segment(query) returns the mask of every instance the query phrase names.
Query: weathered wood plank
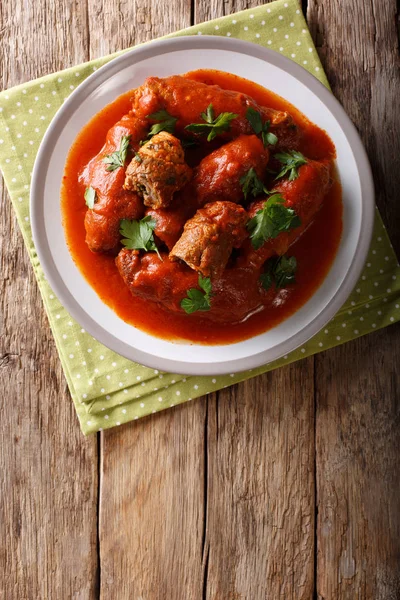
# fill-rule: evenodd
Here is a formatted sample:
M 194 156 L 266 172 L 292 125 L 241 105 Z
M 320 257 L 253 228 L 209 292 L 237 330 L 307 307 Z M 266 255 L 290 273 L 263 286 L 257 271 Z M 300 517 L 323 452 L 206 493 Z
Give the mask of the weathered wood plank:
M 318 598 L 325 600 L 333 598 L 340 600 L 389 600 L 400 597 L 399 561 L 400 557 L 400 519 L 399 514 L 400 480 L 399 450 L 400 428 L 399 394 L 400 386 L 399 370 L 400 338 L 398 329 L 391 328 L 371 336 L 369 344 L 361 339 L 329 353 L 316 361 L 317 397 L 317 481 L 318 527 L 317 582 Z
M 314 419 L 313 359 L 309 359 L 273 372 L 225 390 L 210 398 L 208 408 L 207 452 L 208 458 L 206 532 L 203 556 L 208 567 L 203 583 L 207 598 L 246 599 L 282 598 L 295 600 L 310 599 L 313 593 L 314 579 Z
M 30 264 L 6 193 L 1 184 L 0 239 L 0 304 L 1 324 L 0 347 L 0 394 L 2 410 L 0 443 L 0 597 L 7 599 L 69 598 L 90 599 L 95 597 L 97 571 L 96 530 L 97 482 L 97 438 L 84 439 L 80 431 Z M 84 5 L 44 1 L 33 5 L 18 1 L 0 4 L 1 59 L 0 64 L 1 86 L 5 88 L 85 59 L 86 30 Z M 74 29 L 74 38 L 70 34 L 70 26 Z
M 209 1 L 205 0 L 194 0 L 194 21 L 197 23 L 232 14 L 239 11 L 244 10 L 265 4 L 274 0 L 225 0 L 222 2 L 218 0 L 213 0 Z
M 3 86 L 6 88 L 79 63 L 87 59 L 87 14 L 86 5 L 76 0 L 66 3 L 59 0 L 42 0 L 36 3 L 26 3 L 21 0 L 11 1 L 0 2 L 0 36 L 2 47 L 2 52 L 0 64 L 0 74 Z
M 102 598 L 197 598 L 260 598 L 267 597 L 308 598 L 312 597 L 314 492 L 313 457 L 313 360 L 309 360 L 193 403 L 103 434 L 101 540 Z M 3 329 L 0 351 L 0 390 L 5 408 L 0 453 L 0 529 L 4 538 L 0 560 L 7 598 L 93 597 L 96 575 L 95 543 L 96 439 L 84 440 L 79 433 L 36 287 L 8 202 L 2 197 L 1 226 L 2 287 L 1 294 Z M 317 357 L 316 364 L 317 397 L 318 537 L 318 592 L 321 598 L 395 599 L 400 593 L 398 580 L 399 524 L 397 507 L 399 472 L 397 447 L 399 335 L 394 328 Z M 399 249 L 398 204 L 394 201 L 399 173 L 393 174 L 392 157 L 398 154 L 398 90 L 394 0 L 378 7 L 375 0 L 367 6 L 354 0 L 339 8 L 331 1 L 311 0 L 308 14 L 323 58 L 333 88 L 364 135 L 377 177 L 380 206 Z M 5 87 L 83 60 L 90 28 L 90 56 L 101 55 L 190 24 L 190 3 L 145 2 L 129 7 L 97 2 L 64 4 L 43 1 L 34 7 L 1 3 L 3 61 L 0 65 Z M 195 3 L 197 21 L 233 12 L 262 2 L 199 2 Z M 25 53 L 36 55 L 35 63 L 22 60 Z M 15 301 L 29 297 L 15 312 Z
M 166 600 L 196 599 L 202 597 L 202 549 L 204 506 L 204 436 L 206 405 L 200 399 L 136 422 L 103 433 L 101 481 L 100 542 L 101 572 L 101 599 L 131 600 L 135 598 Z
M 168 2 L 161 0 L 141 0 L 134 3 L 110 2 L 99 0 L 88 0 L 88 6 L 90 33 L 90 54 L 91 58 L 108 54 L 173 32 L 191 25 L 191 0 L 172 0 Z
M 400 462 L 399 455 L 400 423 L 399 414 L 400 396 L 399 367 L 400 361 L 400 329 L 395 327 L 367 337 L 320 355 L 316 359 L 317 413 L 317 446 L 318 525 L 317 584 L 318 597 L 322 600 L 334 599 L 389 600 L 400 597 L 400 524 L 399 501 Z M 358 128 L 368 151 L 374 172 L 377 201 L 395 247 L 400 251 L 400 207 L 398 201 L 400 174 L 394 163 L 400 151 L 400 89 L 398 41 L 396 27 L 396 1 L 382 3 L 375 0 L 366 3 L 355 0 L 340 5 L 332 0 L 310 0 L 308 10 L 309 22 L 322 60 L 335 93 Z

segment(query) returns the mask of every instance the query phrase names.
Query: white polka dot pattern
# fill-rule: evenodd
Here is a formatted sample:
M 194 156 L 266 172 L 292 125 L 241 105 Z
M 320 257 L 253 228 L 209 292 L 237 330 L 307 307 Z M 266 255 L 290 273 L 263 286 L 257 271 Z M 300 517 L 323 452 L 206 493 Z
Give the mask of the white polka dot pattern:
M 248 372 L 210 377 L 187 377 L 159 372 L 131 362 L 113 353 L 95 340 L 71 318 L 55 296 L 44 277 L 33 245 L 29 219 L 29 186 L 35 155 L 44 132 L 58 108 L 77 85 L 100 66 L 115 56 L 113 55 L 17 87 L 0 94 L 0 164 L 33 265 L 83 432 L 87 434 L 122 424 L 179 404 L 321 351 L 383 327 L 400 319 L 400 269 L 378 212 L 376 216 L 374 236 L 364 272 L 349 300 L 325 329 L 299 349 L 271 364 Z M 173 35 L 194 35 L 211 34 L 245 39 L 283 53 L 311 72 L 324 84 L 328 84 L 303 17 L 299 9 L 297 0 L 280 1 L 197 26 Z

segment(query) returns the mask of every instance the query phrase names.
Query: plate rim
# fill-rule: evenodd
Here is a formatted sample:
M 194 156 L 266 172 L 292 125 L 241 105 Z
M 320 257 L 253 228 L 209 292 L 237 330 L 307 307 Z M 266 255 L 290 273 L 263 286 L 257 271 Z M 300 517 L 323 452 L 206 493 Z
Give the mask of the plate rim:
M 323 84 L 304 68 L 288 58 L 268 48 L 242 40 L 211 35 L 187 36 L 151 41 L 120 54 L 98 69 L 84 80 L 60 107 L 51 122 L 40 144 L 33 170 L 30 193 L 30 209 L 32 234 L 36 252 L 46 278 L 62 304 L 74 319 L 79 323 L 97 340 L 111 350 L 130 360 L 152 368 L 187 375 L 221 375 L 233 372 L 241 372 L 268 364 L 293 351 L 304 344 L 324 327 L 334 316 L 349 296 L 360 275 L 366 259 L 372 236 L 374 220 L 375 204 L 374 186 L 371 169 L 367 155 L 357 130 L 339 102 Z M 315 315 L 314 319 L 294 335 L 274 347 L 274 357 L 269 359 L 266 355 L 271 354 L 271 348 L 246 357 L 210 363 L 205 362 L 193 363 L 159 357 L 125 343 L 94 321 L 73 297 L 55 265 L 45 236 L 40 235 L 45 231 L 43 205 L 39 202 L 44 196 L 45 179 L 42 174 L 46 169 L 46 154 L 67 116 L 82 93 L 88 95 L 117 71 L 122 63 L 140 62 L 157 55 L 183 50 L 200 49 L 227 50 L 257 58 L 277 66 L 298 80 L 315 94 L 336 119 L 351 148 L 360 178 L 362 206 L 359 238 L 351 263 L 340 287 L 321 312 Z

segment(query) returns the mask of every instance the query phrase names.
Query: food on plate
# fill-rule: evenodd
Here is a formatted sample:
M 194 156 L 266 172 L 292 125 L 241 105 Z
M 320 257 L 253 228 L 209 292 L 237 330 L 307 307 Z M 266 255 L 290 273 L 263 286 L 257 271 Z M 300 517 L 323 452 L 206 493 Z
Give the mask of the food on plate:
M 104 145 L 101 149 L 87 164 L 78 175 L 80 181 L 85 187 L 85 200 L 89 209 L 85 216 L 86 240 L 91 251 L 102 252 L 113 250 L 119 244 L 119 224 L 121 219 L 138 219 L 144 214 L 144 208 L 140 198 L 137 194 L 124 189 L 125 171 L 125 165 L 135 149 L 139 149 L 139 144 L 147 132 L 148 122 L 125 115 L 109 130 L 106 136 Z
M 172 261 L 183 261 L 192 269 L 199 272 L 204 276 L 214 278 L 222 275 L 234 248 L 239 248 L 248 235 L 246 228 L 248 216 L 244 208 L 237 204 L 227 201 L 215 201 L 207 204 L 196 212 L 194 216 L 186 222 L 181 236 L 172 249 L 169 256 Z
M 266 331 L 298 310 L 321 284 L 329 269 L 340 241 L 342 208 L 340 187 L 334 165 L 335 149 L 327 134 L 309 121 L 294 107 L 271 92 L 237 76 L 210 70 L 200 70 L 182 76 L 150 77 L 138 88 L 122 96 L 98 114 L 81 132 L 69 154 L 62 189 L 62 205 L 67 241 L 76 263 L 95 290 L 123 319 L 148 332 L 169 339 L 183 339 L 206 343 L 226 343 L 238 341 Z
M 151 217 L 155 223 L 154 234 L 161 242 L 165 244 L 167 249 L 171 250 L 180 237 L 186 222 L 194 213 L 196 208 L 190 201 L 189 197 L 183 198 L 182 195 L 177 194 L 172 204 L 166 209 L 146 209 L 145 215 Z
M 278 137 L 277 148 L 297 148 L 301 135 L 300 130 L 289 112 L 275 109 L 265 106 L 261 106 L 250 96 L 238 91 L 222 89 L 219 85 L 210 85 L 178 75 L 164 78 L 149 77 L 141 87 L 134 91 L 132 100 L 133 104 L 131 114 L 142 120 L 153 114 L 163 111 L 175 120 L 175 127 L 178 133 L 188 132 L 194 136 L 208 137 L 218 135 L 226 139 L 234 139 L 241 134 L 250 134 L 254 132 L 254 113 L 258 113 L 265 133 L 269 131 Z M 247 117 L 249 109 L 253 119 Z
M 269 153 L 259 138 L 255 135 L 240 135 L 240 136 L 207 155 L 200 163 L 196 169 L 193 181 L 193 193 L 196 198 L 198 206 L 203 206 L 207 203 L 217 200 L 226 200 L 239 203 L 243 198 L 241 179 L 251 169 L 262 179 L 268 163 Z
M 185 162 L 183 149 L 180 141 L 175 137 L 166 131 L 162 131 L 143 144 L 133 157 L 126 170 L 124 189 L 134 192 L 141 196 L 144 205 L 155 209 L 168 207 L 172 200 L 173 194 L 184 187 L 191 178 L 192 170 Z
M 182 310 L 180 305 L 182 300 L 186 295 L 188 289 L 195 288 L 198 282 L 198 274 L 181 263 L 171 261 L 167 254 L 162 253 L 160 258 L 154 253 L 141 254 L 137 251 L 123 248 L 118 255 L 116 262 L 119 271 L 123 280 L 133 294 L 152 301 L 160 303 L 169 310 L 178 312 Z
M 154 234 L 171 250 L 178 240 L 187 220 L 193 216 L 197 208 L 218 200 L 226 200 L 239 203 L 243 196 L 241 179 L 251 168 L 262 177 L 268 162 L 268 151 L 255 135 L 242 135 L 234 140 L 225 144 L 204 157 L 193 171 L 193 178 L 191 182 L 181 194 L 175 194 L 167 210 L 160 208 L 147 210 L 145 214 L 153 216 L 156 224 Z
M 308 161 L 298 166 L 298 170 L 291 181 L 290 175 L 279 180 L 274 187 L 274 193 L 269 196 L 255 200 L 248 207 L 250 237 L 244 244 L 240 262 L 259 267 L 269 258 L 274 255 L 280 256 L 286 253 L 290 247 L 308 227 L 318 212 L 331 184 L 331 177 L 332 161 Z M 282 219 L 286 219 L 287 229 L 277 229 L 275 236 L 271 228 L 280 220 L 278 214 Z M 270 229 L 262 226 L 269 218 L 271 225 Z M 269 216 L 274 205 L 275 215 Z

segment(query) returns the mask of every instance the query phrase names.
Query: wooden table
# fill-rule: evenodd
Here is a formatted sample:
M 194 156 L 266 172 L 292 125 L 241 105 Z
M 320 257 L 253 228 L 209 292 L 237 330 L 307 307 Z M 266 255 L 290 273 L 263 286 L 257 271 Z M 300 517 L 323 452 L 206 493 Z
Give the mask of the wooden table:
M 9 600 L 40 599 L 59 600 L 99 598 L 106 600 L 267 600 L 335 599 L 396 600 L 400 598 L 400 515 L 399 406 L 400 328 L 396 326 L 157 415 L 85 439 L 80 432 L 37 287 L 6 192 L 3 187 L 1 211 L 1 305 L 2 323 L 0 357 L 1 431 L 0 454 L 0 597 Z M 312 0 L 301 3 L 334 91 L 357 126 L 366 145 L 374 169 L 378 204 L 398 254 L 400 250 L 400 153 L 399 48 L 396 1 Z M 147 0 L 123 1 L 3 0 L 0 6 L 1 74 L 3 88 L 118 50 L 202 21 L 261 3 L 256 1 Z

